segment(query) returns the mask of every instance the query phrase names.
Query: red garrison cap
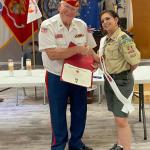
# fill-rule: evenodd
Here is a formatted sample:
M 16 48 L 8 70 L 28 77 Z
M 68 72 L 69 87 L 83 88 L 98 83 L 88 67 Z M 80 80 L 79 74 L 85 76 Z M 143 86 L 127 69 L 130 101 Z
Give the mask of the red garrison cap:
M 69 4 L 74 7 L 79 7 L 79 0 L 61 0 Z

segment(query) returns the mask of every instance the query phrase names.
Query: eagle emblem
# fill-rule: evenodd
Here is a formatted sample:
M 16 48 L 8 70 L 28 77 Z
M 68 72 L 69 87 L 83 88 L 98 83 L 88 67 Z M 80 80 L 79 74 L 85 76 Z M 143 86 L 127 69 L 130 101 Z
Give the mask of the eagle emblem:
M 23 15 L 27 12 L 27 8 L 25 7 L 26 5 L 26 0 L 10 0 L 8 4 L 8 8 L 11 14 L 12 13 L 18 15 Z

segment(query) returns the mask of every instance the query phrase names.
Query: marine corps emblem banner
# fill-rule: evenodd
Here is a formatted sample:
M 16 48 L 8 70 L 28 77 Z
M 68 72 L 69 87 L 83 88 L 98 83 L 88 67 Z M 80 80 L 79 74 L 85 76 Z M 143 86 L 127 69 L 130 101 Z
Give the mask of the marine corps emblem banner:
M 25 42 L 31 37 L 32 33 L 32 25 L 31 23 L 27 24 L 27 17 L 29 4 L 29 0 L 5 0 L 5 2 L 2 13 L 2 16 L 8 26 L 12 32 L 14 36 L 19 43 L 19 44 L 23 45 L 24 43 Z M 35 32 L 38 28 L 38 24 L 37 21 L 34 21 L 34 30 Z

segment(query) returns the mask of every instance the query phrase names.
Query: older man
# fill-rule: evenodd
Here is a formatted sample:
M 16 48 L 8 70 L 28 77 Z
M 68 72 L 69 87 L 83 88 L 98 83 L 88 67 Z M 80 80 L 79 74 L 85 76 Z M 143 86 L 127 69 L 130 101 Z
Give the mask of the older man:
M 71 136 L 69 140 L 69 150 L 93 150 L 88 147 L 83 143 L 81 139 L 85 128 L 87 107 L 87 88 L 76 85 L 71 84 L 60 80 L 61 73 L 64 59 L 65 59 L 77 54 L 88 55 L 95 55 L 92 50 L 96 45 L 95 41 L 91 33 L 88 32 L 86 23 L 79 19 L 75 18 L 79 7 L 79 0 L 61 0 L 58 9 L 60 13 L 46 20 L 41 24 L 41 28 L 39 34 L 39 48 L 42 53 L 43 64 L 47 71 L 46 78 L 46 82 L 50 109 L 52 130 L 52 139 L 51 150 L 64 150 L 68 139 L 66 115 L 67 102 L 68 96 L 72 100 L 70 101 L 71 123 L 70 130 Z M 77 46 L 69 47 L 70 43 L 73 43 Z

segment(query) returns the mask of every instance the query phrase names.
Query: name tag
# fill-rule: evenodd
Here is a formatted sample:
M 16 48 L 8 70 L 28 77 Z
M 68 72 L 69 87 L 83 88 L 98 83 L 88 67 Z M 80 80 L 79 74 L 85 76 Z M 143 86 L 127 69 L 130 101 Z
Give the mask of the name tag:
M 75 35 L 75 38 L 79 38 L 84 36 L 84 34 L 79 34 Z
M 56 34 L 55 37 L 56 39 L 63 38 L 63 35 L 61 34 Z

